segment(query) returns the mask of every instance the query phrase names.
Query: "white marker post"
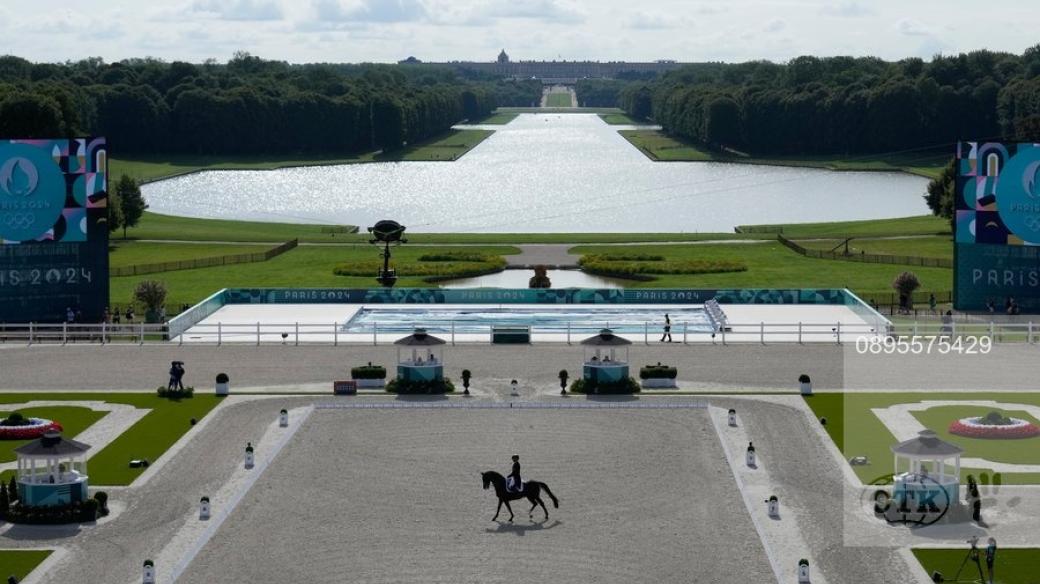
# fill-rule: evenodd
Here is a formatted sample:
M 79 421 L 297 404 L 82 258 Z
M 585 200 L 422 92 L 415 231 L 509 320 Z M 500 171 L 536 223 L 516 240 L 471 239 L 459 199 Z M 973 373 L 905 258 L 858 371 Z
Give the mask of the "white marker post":
M 737 427 L 737 418 L 735 409 L 729 409 L 728 414 L 728 425 L 731 427 Z
M 254 455 L 254 450 L 251 443 L 247 443 L 247 446 L 245 450 L 245 459 L 244 461 L 246 470 L 253 468 L 255 462 Z
M 143 564 L 142 584 L 156 584 L 154 563 L 150 560 L 145 560 Z
M 211 515 L 211 505 L 210 500 L 208 496 L 203 496 L 200 500 L 200 511 L 199 516 L 200 520 L 206 520 L 210 519 Z
M 749 443 L 746 454 L 746 462 L 747 466 L 752 468 L 756 467 L 756 455 L 755 448 L 752 442 Z
M 809 560 L 802 558 L 804 559 L 800 559 L 798 566 L 798 584 L 810 584 L 810 573 Z
M 771 495 L 769 499 L 766 501 L 767 505 L 767 512 L 770 517 L 775 518 L 779 518 L 779 500 L 777 496 Z
M 288 427 L 289 423 L 289 417 L 288 413 L 286 409 L 281 409 L 279 416 L 279 426 L 283 428 Z

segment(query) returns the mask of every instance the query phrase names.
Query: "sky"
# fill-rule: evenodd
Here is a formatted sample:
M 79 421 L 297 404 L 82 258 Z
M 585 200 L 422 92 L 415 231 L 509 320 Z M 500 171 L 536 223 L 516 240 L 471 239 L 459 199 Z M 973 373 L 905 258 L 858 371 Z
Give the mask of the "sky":
M 424 61 L 492 61 L 503 48 L 515 60 L 611 60 L 640 61 L 671 59 L 683 62 L 769 60 L 781 62 L 800 55 L 874 55 L 891 61 L 910 56 L 926 58 L 982 48 L 1019 53 L 1040 42 L 1040 13 L 1035 0 L 713 0 L 265 0 L 0 0 L 0 54 L 13 54 L 38 62 L 56 62 L 98 56 L 109 62 L 135 56 L 199 62 L 212 58 L 223 63 L 239 50 L 265 58 L 297 62 L 393 62 L 412 55 Z

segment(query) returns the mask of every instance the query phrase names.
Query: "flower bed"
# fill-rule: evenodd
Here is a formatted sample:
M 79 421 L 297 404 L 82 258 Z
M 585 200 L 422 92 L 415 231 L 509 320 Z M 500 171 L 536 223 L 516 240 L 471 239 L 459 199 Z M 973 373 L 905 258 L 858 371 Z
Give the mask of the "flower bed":
M 1040 427 L 1026 420 L 1014 418 L 1005 418 L 1003 423 L 987 423 L 986 416 L 960 419 L 951 423 L 948 429 L 951 434 L 965 437 L 983 439 L 1022 439 L 1040 436 Z
M 58 422 L 41 418 L 24 418 L 24 423 L 17 425 L 6 425 L 0 424 L 0 440 L 23 440 L 40 438 L 44 433 L 52 430 L 60 432 L 64 430 Z

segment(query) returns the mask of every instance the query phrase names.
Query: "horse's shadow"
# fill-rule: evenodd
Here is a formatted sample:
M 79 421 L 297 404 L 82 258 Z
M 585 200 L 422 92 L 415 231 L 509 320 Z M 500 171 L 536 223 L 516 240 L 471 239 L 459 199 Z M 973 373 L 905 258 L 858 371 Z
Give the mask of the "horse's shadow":
M 522 524 L 497 521 L 498 524 L 496 528 L 486 528 L 486 532 L 495 534 L 510 533 L 520 536 L 524 536 L 529 532 L 535 532 L 549 530 L 563 523 L 557 519 L 550 522 L 545 520 L 529 524 Z

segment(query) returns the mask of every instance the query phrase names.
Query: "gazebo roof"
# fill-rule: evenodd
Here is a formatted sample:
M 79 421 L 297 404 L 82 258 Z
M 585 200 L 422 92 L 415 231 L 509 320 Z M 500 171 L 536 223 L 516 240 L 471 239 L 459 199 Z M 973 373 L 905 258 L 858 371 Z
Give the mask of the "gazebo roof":
M 632 345 L 631 341 L 615 335 L 610 329 L 602 329 L 599 334 L 588 338 L 581 341 L 581 345 L 590 346 L 621 346 Z
M 416 328 L 412 334 L 397 340 L 393 344 L 400 346 L 426 346 L 445 345 L 446 341 L 437 337 L 428 334 L 425 329 L 420 328 Z
M 16 455 L 30 457 L 63 457 L 79 455 L 85 453 L 92 446 L 74 440 L 62 438 L 59 432 L 49 431 L 41 438 L 15 449 Z
M 926 429 L 921 431 L 918 437 L 902 442 L 891 447 L 892 452 L 898 455 L 914 458 L 942 458 L 960 455 L 964 452 L 963 448 L 940 439 L 934 431 Z

